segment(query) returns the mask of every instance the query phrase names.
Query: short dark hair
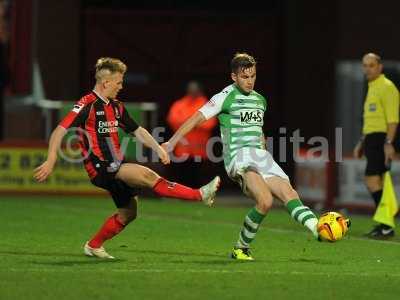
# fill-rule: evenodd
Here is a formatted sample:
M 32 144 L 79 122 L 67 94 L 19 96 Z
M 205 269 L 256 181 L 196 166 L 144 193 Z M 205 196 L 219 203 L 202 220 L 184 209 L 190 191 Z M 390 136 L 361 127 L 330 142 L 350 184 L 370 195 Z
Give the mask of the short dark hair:
M 250 55 L 246 53 L 241 53 L 237 52 L 234 56 L 231 62 L 231 71 L 236 74 L 241 70 L 243 70 L 256 66 L 256 62 L 253 56 Z

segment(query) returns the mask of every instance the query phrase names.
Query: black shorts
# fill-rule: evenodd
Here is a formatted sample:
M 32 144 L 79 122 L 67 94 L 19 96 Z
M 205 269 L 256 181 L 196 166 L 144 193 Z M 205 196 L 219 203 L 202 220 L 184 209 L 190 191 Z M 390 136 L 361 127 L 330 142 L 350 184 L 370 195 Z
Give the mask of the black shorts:
M 115 178 L 116 173 L 117 173 L 119 168 L 113 172 L 108 172 L 106 166 L 102 164 L 102 166 L 95 169 L 98 173 L 91 181 L 94 185 L 103 189 L 107 190 L 110 194 L 117 208 L 124 208 L 130 205 L 132 198 L 138 195 L 139 189 L 131 187 L 121 180 Z
M 381 175 L 385 173 L 388 169 L 385 163 L 384 146 L 386 138 L 386 133 L 380 132 L 372 133 L 365 136 L 363 148 L 364 148 L 364 153 L 367 159 L 367 166 L 365 172 L 365 176 Z

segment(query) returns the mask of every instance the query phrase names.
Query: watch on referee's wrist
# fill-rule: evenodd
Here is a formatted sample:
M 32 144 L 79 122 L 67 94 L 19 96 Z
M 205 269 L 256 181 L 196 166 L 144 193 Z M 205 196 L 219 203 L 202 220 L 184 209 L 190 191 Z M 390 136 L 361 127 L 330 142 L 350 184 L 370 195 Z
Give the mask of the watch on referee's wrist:
M 392 145 L 393 141 L 389 139 L 386 139 L 385 142 L 385 144 Z

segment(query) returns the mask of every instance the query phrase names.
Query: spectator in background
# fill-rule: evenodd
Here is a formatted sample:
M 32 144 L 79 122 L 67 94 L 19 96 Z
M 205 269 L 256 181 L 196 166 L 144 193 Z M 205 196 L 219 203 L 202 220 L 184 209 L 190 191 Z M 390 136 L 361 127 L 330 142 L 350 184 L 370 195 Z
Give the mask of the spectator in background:
M 6 22 L 5 14 L 6 12 L 6 5 L 5 1 L 0 0 L 0 141 L 3 140 L 4 124 L 4 120 L 5 116 L 4 111 L 4 102 L 3 100 L 5 87 L 8 82 L 8 70 L 6 60 L 6 43 L 8 38 Z
M 368 82 L 368 91 L 364 106 L 362 136 L 356 146 L 353 154 L 355 158 L 361 158 L 363 152 L 366 156 L 367 162 L 365 173 L 365 183 L 377 207 L 381 201 L 383 190 L 383 176 L 386 171 L 390 169 L 390 163 L 393 158 L 395 151 L 393 144 L 399 120 L 399 93 L 395 85 L 382 73 L 383 67 L 380 56 L 373 53 L 369 53 L 363 56 L 362 62 L 365 75 Z M 382 239 L 390 238 L 394 236 L 394 230 L 390 226 L 383 224 L 378 224 L 366 235 L 371 238 Z
M 213 129 L 217 124 L 216 118 L 213 118 L 203 123 L 185 136 L 184 142 L 178 143 L 176 146 L 174 153 L 177 158 L 184 160 L 182 163 L 174 164 L 172 168 L 173 174 L 172 175 L 183 182 L 197 186 L 201 185 L 201 177 L 199 171 L 205 168 L 207 157 L 207 143 L 212 134 Z M 168 114 L 167 121 L 169 125 L 174 132 L 190 117 L 200 108 L 207 103 L 208 99 L 204 95 L 200 84 L 196 81 L 190 81 L 187 86 L 186 95 L 180 99 L 176 100 L 172 105 Z

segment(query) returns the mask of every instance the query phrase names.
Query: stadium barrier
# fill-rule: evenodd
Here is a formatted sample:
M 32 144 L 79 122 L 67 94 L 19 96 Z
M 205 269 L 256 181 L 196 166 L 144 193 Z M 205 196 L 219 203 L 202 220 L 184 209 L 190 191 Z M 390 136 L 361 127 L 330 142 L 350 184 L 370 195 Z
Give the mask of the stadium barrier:
M 318 209 L 344 209 L 373 212 L 376 209 L 370 195 L 364 183 L 364 175 L 366 160 L 360 159 L 344 158 L 342 162 L 336 163 L 331 161 L 327 162 L 321 160 L 317 158 L 308 158 L 303 161 L 296 163 L 295 174 L 296 189 L 303 199 Z M 392 161 L 391 174 L 397 196 L 400 195 L 400 160 Z
M 369 207 L 373 208 L 374 204 L 368 191 L 363 181 L 366 164 L 366 160 L 360 160 L 348 158 L 343 160 L 343 162 L 338 165 L 338 194 L 335 201 L 335 205 L 342 207 Z M 400 161 L 397 160 L 392 162 L 390 171 L 397 197 L 400 195 Z
M 104 193 L 99 189 L 95 188 L 90 182 L 82 164 L 68 162 L 63 159 L 59 159 L 52 175 L 43 183 L 36 182 L 33 177 L 33 171 L 40 163 L 44 161 L 47 155 L 47 147 L 45 144 L 32 146 L 31 144 L 16 143 L 5 145 L 0 146 L 0 194 L 14 194 L 23 193 L 36 194 L 47 193 L 51 194 L 55 193 L 60 194 L 89 194 L 98 195 Z

